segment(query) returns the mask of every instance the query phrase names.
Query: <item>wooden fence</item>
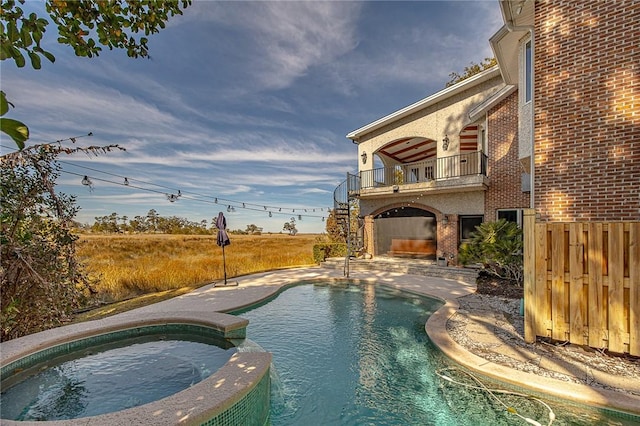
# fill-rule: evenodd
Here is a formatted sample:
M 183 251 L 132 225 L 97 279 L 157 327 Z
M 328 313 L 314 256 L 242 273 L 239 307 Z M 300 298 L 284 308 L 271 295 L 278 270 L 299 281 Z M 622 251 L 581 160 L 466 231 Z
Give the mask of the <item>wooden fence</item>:
M 623 353 L 640 356 L 640 222 L 608 222 L 536 223 L 534 210 L 526 209 L 524 217 L 524 277 L 525 341 L 532 342 L 539 336 L 597 348 L 604 348 L 612 352 Z

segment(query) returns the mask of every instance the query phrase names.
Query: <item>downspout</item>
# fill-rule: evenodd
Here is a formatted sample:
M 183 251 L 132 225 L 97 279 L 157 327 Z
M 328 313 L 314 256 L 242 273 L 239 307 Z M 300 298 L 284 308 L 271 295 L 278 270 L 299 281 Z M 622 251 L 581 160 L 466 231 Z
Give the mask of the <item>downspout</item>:
M 534 93 L 535 83 L 535 35 L 534 31 L 535 29 L 534 25 L 522 26 L 514 26 L 510 20 L 505 20 L 505 26 L 510 32 L 519 31 L 528 31 L 530 35 L 531 47 L 531 117 L 531 130 L 530 143 L 531 147 L 530 166 L 530 208 L 535 209 L 534 200 L 535 182 L 534 178 L 535 170 L 535 163 L 534 158 L 535 148 L 534 144 L 535 140 L 534 138 L 535 132 L 535 98 Z M 535 12 L 534 14 L 534 20 L 535 18 Z

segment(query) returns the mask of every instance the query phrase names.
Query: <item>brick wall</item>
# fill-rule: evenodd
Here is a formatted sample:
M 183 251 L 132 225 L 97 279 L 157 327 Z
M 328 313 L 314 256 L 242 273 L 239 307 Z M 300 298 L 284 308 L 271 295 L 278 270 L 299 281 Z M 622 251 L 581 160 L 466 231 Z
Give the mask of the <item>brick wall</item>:
M 638 220 L 640 214 L 640 59 L 640 1 L 622 1 L 555 0 L 535 2 L 535 87 L 534 92 L 535 138 L 534 152 L 535 164 L 535 207 L 544 220 L 571 221 Z
M 442 216 L 439 219 L 437 227 L 437 256 L 446 256 L 447 260 L 453 264 L 457 264 L 458 246 L 458 215 L 454 214 L 449 214 L 447 223 L 443 223 Z M 453 254 L 453 258 L 449 257 Z
M 496 209 L 519 208 L 529 208 L 530 194 L 521 191 L 521 175 L 523 171 L 518 159 L 518 92 L 516 91 L 488 112 L 487 118 L 488 152 L 488 174 L 490 181 L 489 187 L 485 194 L 485 221 L 495 221 L 497 218 Z

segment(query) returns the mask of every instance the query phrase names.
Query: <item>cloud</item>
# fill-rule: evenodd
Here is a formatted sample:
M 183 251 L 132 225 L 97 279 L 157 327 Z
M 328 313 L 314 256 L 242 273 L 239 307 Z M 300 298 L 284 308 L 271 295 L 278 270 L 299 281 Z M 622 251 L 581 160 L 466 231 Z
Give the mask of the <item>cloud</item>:
M 356 47 L 355 27 L 362 5 L 356 2 L 320 2 L 301 1 L 297 2 L 228 2 L 213 4 L 207 2 L 196 6 L 197 10 L 191 10 L 189 16 L 190 20 L 212 21 L 227 28 L 233 28 L 235 35 L 245 38 L 238 43 L 243 43 L 250 52 L 245 58 L 249 64 L 247 70 L 260 90 L 271 90 L 280 89 L 290 86 L 295 80 L 304 75 L 313 67 L 330 62 L 352 50 Z

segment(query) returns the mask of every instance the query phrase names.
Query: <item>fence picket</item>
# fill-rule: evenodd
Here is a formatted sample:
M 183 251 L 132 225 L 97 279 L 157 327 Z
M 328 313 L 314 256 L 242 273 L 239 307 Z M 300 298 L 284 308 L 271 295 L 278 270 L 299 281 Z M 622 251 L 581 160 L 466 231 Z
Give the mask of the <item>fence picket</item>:
M 551 247 L 552 251 L 551 258 L 551 296 L 552 338 L 558 340 L 567 340 L 564 331 L 567 320 L 565 316 L 565 309 L 566 305 L 565 301 L 564 266 L 564 241 L 565 237 L 564 232 L 564 225 L 561 223 L 553 223 L 551 226 Z
M 630 319 L 629 324 L 630 326 L 629 353 L 636 356 L 640 356 L 640 222 L 630 224 L 629 237 L 629 258 L 630 296 L 629 313 Z
M 585 344 L 583 327 L 586 310 L 586 302 L 583 283 L 584 265 L 584 256 L 583 227 L 581 223 L 571 223 L 569 226 L 569 288 L 569 293 L 570 315 L 569 319 L 570 325 L 570 342 L 581 345 Z
M 536 313 L 534 319 L 534 327 L 537 336 L 541 336 L 548 337 L 550 328 L 550 314 L 547 278 L 547 227 L 543 224 L 535 224 L 535 282 L 536 306 Z
M 624 287 L 623 283 L 624 277 L 624 234 L 623 223 L 608 223 L 608 294 L 608 325 L 607 323 L 609 341 L 608 344 L 608 349 L 614 352 L 621 353 L 625 352 L 625 338 L 626 321 L 624 309 Z
M 524 247 L 523 259 L 524 271 L 524 314 L 525 318 L 524 323 L 525 327 L 524 334 L 525 341 L 532 344 L 536 339 L 535 318 L 537 309 L 536 298 L 535 265 L 536 267 L 535 248 L 535 209 L 526 209 L 523 213 L 524 217 L 523 227 L 524 231 L 523 239 Z

